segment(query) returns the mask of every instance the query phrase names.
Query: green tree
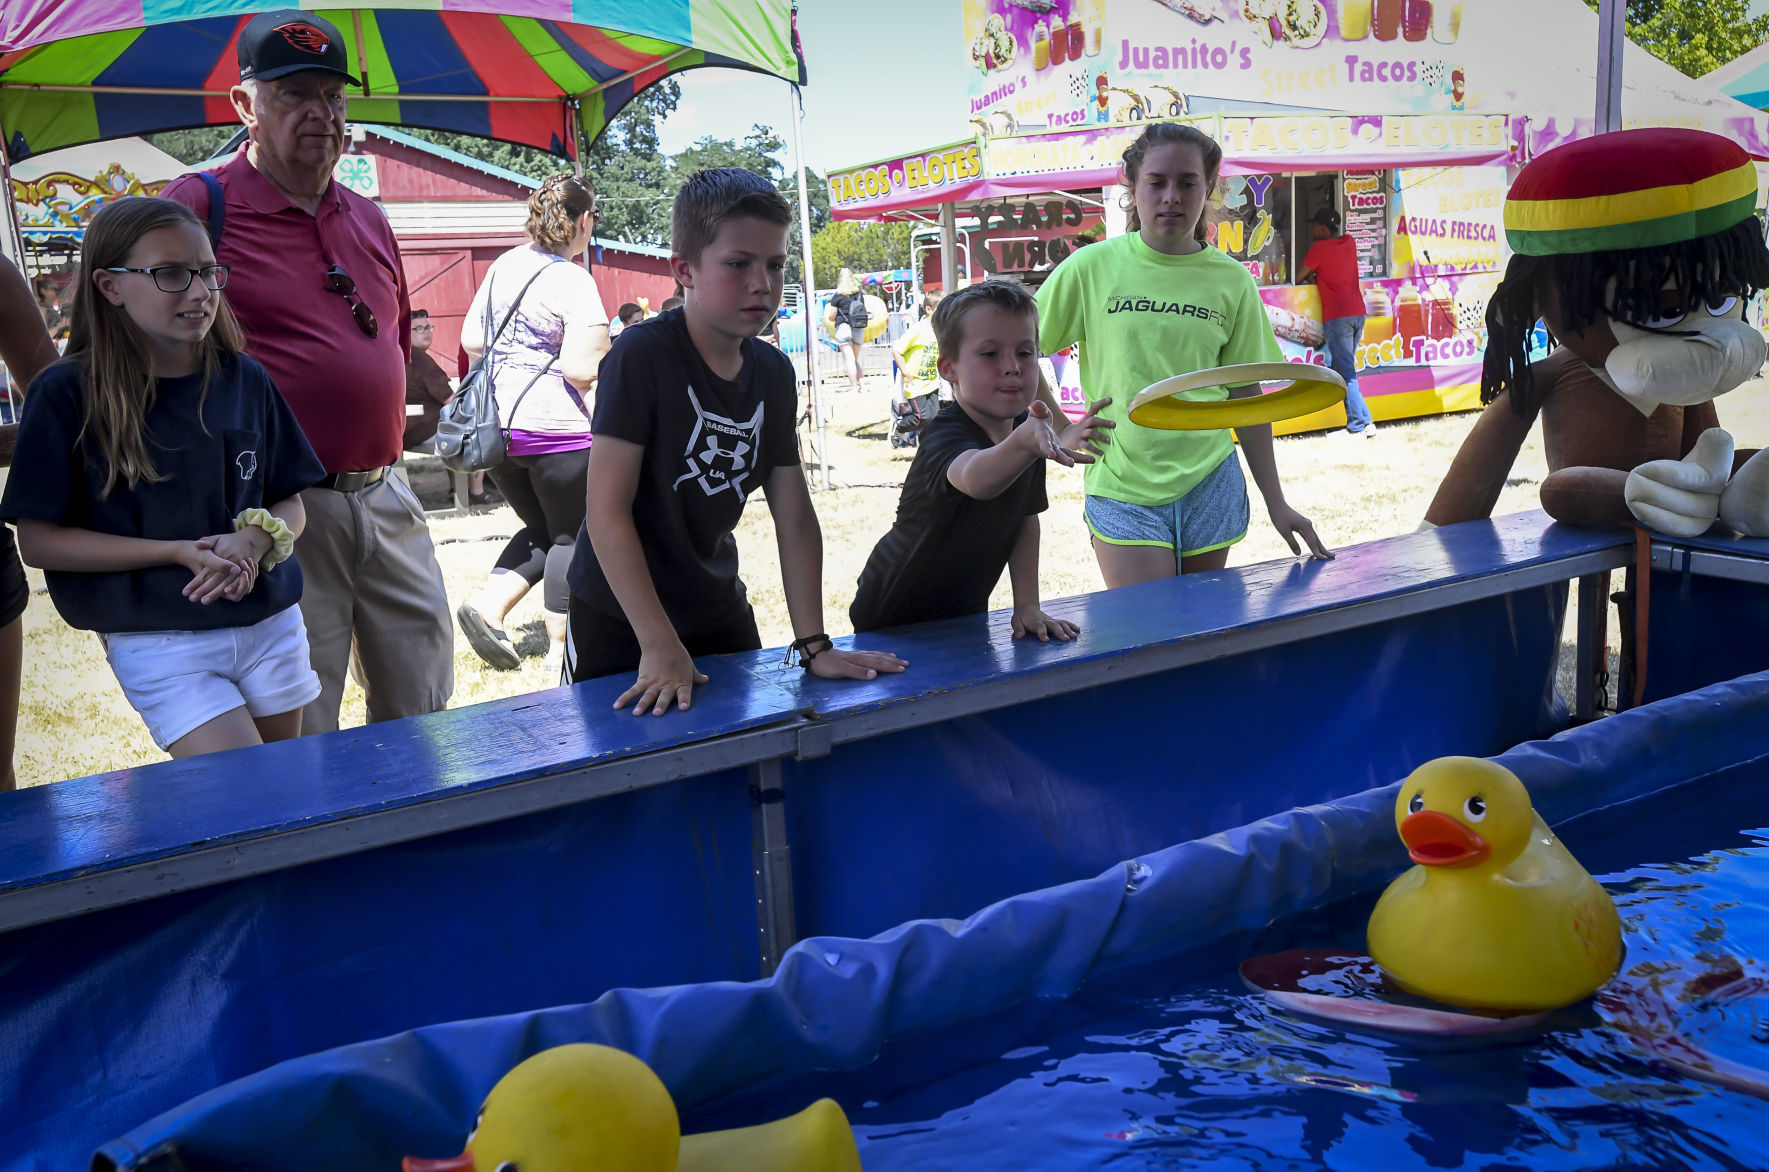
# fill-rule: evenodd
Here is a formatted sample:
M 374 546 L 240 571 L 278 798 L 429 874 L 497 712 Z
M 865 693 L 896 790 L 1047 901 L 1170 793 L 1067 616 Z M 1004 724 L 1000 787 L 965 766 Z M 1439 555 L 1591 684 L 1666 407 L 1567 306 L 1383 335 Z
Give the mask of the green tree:
M 1751 18 L 1749 0 L 1626 0 L 1626 36 L 1654 56 L 1691 77 L 1700 77 L 1769 40 L 1769 13 Z M 1585 0 L 1594 11 L 1599 7 L 1597 0 Z
M 676 79 L 668 79 L 641 92 L 584 154 L 585 171 L 595 185 L 603 213 L 597 232 L 608 239 L 667 246 L 670 232 L 670 208 L 674 190 L 671 161 L 662 152 L 657 128 L 678 107 L 681 90 Z
M 760 124 L 753 124 L 750 130 L 741 141 L 702 138 L 673 157 L 674 184 L 679 185 L 687 176 L 700 169 L 715 167 L 738 167 L 750 170 L 774 182 L 790 206 L 792 213 L 791 243 L 786 278 L 789 284 L 802 284 L 802 249 L 800 242 L 797 175 L 788 169 L 781 157 L 785 152 L 785 143 L 775 131 Z M 829 205 L 827 183 L 814 171 L 806 170 L 813 238 L 827 222 Z
M 206 127 L 157 133 L 144 136 L 151 145 L 189 166 L 213 157 L 241 127 L 237 125 Z
M 909 267 L 911 225 L 907 223 L 873 224 L 850 221 L 833 221 L 813 234 L 813 258 L 817 288 L 833 288 L 837 282 L 840 269 L 844 267 L 860 273 Z

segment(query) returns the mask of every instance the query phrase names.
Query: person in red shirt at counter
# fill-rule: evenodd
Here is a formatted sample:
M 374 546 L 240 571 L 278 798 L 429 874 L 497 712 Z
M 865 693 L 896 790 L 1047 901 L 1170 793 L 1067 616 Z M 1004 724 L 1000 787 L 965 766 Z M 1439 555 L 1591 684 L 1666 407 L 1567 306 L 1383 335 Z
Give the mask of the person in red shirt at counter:
M 1330 367 L 1342 376 L 1347 388 L 1345 403 L 1348 433 L 1373 436 L 1375 432 L 1369 408 L 1358 387 L 1355 353 L 1361 343 L 1366 311 L 1359 282 L 1356 243 L 1353 236 L 1341 233 L 1341 217 L 1330 206 L 1315 213 L 1310 226 L 1314 242 L 1303 259 L 1298 280 L 1316 282 L 1323 305 L 1323 322 Z
M 453 690 L 453 634 L 446 594 L 421 505 L 401 477 L 388 474 L 402 451 L 411 312 L 399 248 L 385 216 L 375 204 L 331 180 L 345 140 L 346 85 L 360 85 L 348 72 L 344 43 L 334 25 L 310 13 L 286 8 L 252 17 L 237 37 L 240 81 L 228 95 L 250 138 L 238 155 L 210 173 L 180 177 L 161 193 L 192 208 L 208 224 L 218 262 L 231 267 L 228 301 L 246 332 L 251 354 L 269 371 L 328 473 L 319 486 L 300 493 L 308 521 L 301 545 L 305 588 L 300 604 L 322 693 L 303 713 L 302 733 L 336 730 L 347 669 L 363 684 L 371 723 L 444 708 Z M 222 195 L 219 217 L 211 207 L 211 192 Z

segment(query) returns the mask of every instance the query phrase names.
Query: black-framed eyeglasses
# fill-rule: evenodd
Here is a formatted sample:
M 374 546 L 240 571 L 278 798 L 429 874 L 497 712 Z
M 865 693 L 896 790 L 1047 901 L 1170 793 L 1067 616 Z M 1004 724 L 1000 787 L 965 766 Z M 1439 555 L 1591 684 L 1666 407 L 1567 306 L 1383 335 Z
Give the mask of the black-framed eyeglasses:
M 226 288 L 230 274 L 230 267 L 222 264 L 213 264 L 197 268 L 181 266 L 157 266 L 149 268 L 118 266 L 107 266 L 104 271 L 150 275 L 157 289 L 168 293 L 182 293 L 188 289 L 193 279 L 201 280 L 205 288 L 218 292 Z
M 366 336 L 373 339 L 378 337 L 378 322 L 372 310 L 359 298 L 355 282 L 340 266 L 333 264 L 327 270 L 325 276 L 328 290 L 345 297 L 356 323 Z

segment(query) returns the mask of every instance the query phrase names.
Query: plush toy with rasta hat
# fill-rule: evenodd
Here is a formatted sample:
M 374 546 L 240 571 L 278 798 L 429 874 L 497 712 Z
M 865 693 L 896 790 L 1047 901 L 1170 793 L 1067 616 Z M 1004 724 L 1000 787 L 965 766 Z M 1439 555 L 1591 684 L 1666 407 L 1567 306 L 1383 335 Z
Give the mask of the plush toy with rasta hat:
M 1550 473 L 1541 486 L 1542 506 L 1556 520 L 1598 527 L 1639 525 L 1678 536 L 1700 535 L 1719 519 L 1744 534 L 1769 537 L 1769 456 L 1739 452 L 1720 425 L 1712 400 L 1757 376 L 1769 352 L 1762 333 L 1744 320 L 1747 300 L 1769 284 L 1769 253 L 1756 212 L 1757 177 L 1750 156 L 1726 138 L 1697 131 L 1646 128 L 1603 135 L 1552 149 L 1522 168 L 1507 197 L 1503 222 L 1514 255 L 1488 306 L 1482 401 L 1488 405 L 1459 452 L 1426 514 L 1427 524 L 1439 525 L 1489 516 L 1533 421 L 1541 415 Z M 1528 343 L 1539 318 L 1558 345 L 1544 360 L 1531 364 Z

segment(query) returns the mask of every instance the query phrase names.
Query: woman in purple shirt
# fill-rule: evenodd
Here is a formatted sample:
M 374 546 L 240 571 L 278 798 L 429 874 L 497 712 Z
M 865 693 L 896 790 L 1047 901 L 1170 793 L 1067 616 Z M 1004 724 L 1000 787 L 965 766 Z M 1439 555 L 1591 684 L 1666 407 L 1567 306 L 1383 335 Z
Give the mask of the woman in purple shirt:
M 550 642 L 549 663 L 562 661 L 569 597 L 566 574 L 585 513 L 585 486 L 596 373 L 609 344 L 608 318 L 589 268 L 575 261 L 589 244 L 597 216 L 594 192 L 586 179 L 561 173 L 549 178 L 529 197 L 526 230 L 532 242 L 512 249 L 493 262 L 463 321 L 464 348 L 473 359 L 483 345 L 488 312 L 495 335 L 490 367 L 500 421 L 507 434 L 506 459 L 488 474 L 525 526 L 507 544 L 477 596 L 457 609 L 457 620 L 474 651 L 489 665 L 509 671 L 521 660 L 503 628 L 507 613 L 538 583 L 544 583 L 544 615 Z

